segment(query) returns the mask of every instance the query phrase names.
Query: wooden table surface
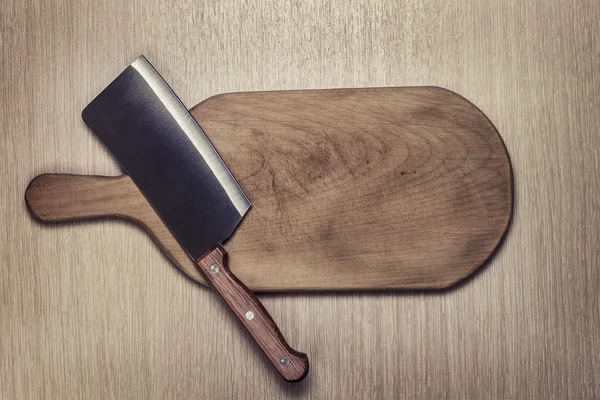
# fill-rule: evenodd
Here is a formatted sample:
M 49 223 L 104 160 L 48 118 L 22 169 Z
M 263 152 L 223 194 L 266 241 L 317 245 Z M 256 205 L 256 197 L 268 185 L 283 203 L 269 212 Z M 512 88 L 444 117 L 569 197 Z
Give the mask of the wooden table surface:
M 246 1 L 90 1 L 0 0 L 0 185 L 0 399 L 127 398 L 273 399 L 482 398 L 600 398 L 600 4 L 597 0 L 475 1 Z M 480 107 L 494 123 L 506 142 L 514 167 L 516 198 L 513 224 L 499 253 L 479 274 L 456 289 L 441 293 L 301 294 L 260 296 L 293 346 L 310 354 L 310 376 L 300 384 L 284 384 L 217 296 L 178 273 L 141 230 L 119 220 L 46 226 L 31 220 L 22 198 L 29 180 L 43 171 L 117 175 L 120 168 L 83 124 L 79 111 L 113 78 L 140 53 L 146 54 L 189 107 L 218 92 L 261 90 L 422 85 L 439 85 L 460 93 Z

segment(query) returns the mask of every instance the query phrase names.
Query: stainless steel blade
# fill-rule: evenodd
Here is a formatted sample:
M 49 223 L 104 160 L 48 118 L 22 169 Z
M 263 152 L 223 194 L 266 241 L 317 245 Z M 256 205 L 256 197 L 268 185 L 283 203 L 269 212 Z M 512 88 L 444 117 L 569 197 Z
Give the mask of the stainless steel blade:
M 229 238 L 250 206 L 250 202 L 209 140 L 183 104 L 145 57 L 140 56 L 127 68 L 83 110 L 82 115 L 84 121 L 113 154 L 191 257 L 195 259 L 217 244 Z

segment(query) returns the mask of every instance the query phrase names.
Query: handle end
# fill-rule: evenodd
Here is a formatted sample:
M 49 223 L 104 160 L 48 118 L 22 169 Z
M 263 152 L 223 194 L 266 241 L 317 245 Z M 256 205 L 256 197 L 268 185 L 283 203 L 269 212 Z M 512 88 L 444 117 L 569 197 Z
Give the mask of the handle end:
M 43 174 L 35 177 L 30 181 L 25 191 L 24 200 L 29 213 L 36 219 L 42 222 L 48 222 L 49 220 L 45 216 L 41 210 L 43 208 L 44 192 L 44 187 L 47 181 L 52 178 L 50 174 Z
M 280 364 L 287 370 L 285 371 L 279 371 L 282 376 L 287 382 L 294 383 L 302 381 L 308 374 L 310 368 L 308 356 L 304 353 L 298 352 L 292 349 L 291 354 L 292 357 L 284 357 L 289 359 L 286 361 L 283 356 L 280 360 Z M 293 365 L 293 367 L 288 369 L 286 368 Z

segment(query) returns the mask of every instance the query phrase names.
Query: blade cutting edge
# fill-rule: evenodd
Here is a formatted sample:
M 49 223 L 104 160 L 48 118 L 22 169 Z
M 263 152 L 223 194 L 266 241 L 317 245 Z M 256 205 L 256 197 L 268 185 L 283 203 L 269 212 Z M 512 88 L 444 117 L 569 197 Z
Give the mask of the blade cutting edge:
M 198 124 L 189 113 L 184 105 L 152 65 L 148 62 L 146 58 L 142 55 L 132 62 L 131 66 L 137 70 L 164 105 L 199 152 L 227 194 L 232 203 L 242 216 L 249 209 L 250 203 L 248 199 L 240 188 L 230 171 L 224 163 L 216 150 Z

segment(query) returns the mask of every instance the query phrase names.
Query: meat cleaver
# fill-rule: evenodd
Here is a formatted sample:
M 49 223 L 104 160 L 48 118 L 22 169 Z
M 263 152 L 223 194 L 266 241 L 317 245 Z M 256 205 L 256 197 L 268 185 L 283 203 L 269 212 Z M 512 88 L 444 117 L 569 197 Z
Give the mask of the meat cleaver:
M 291 348 L 262 304 L 242 282 L 228 269 L 226 253 L 221 244 L 230 237 L 250 206 L 250 202 L 205 134 L 176 95 L 144 56 L 140 56 L 128 67 L 82 111 L 82 118 L 116 158 L 196 265 L 233 311 L 284 379 L 288 381 L 301 381 L 309 371 L 308 356 Z

